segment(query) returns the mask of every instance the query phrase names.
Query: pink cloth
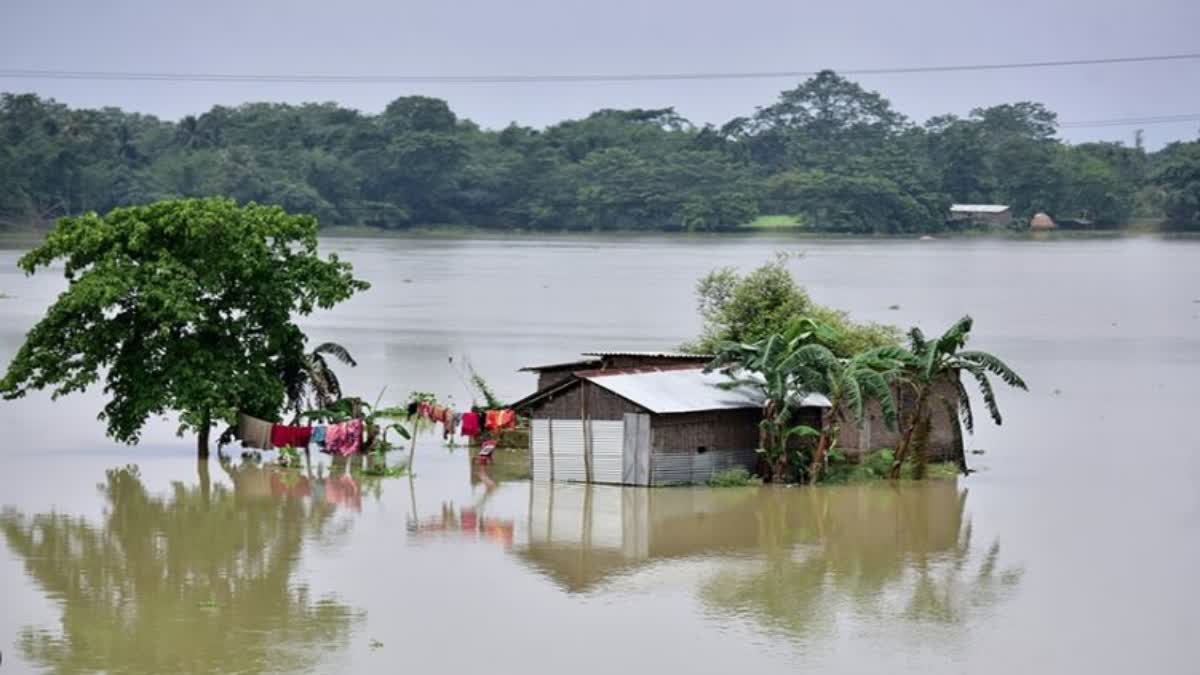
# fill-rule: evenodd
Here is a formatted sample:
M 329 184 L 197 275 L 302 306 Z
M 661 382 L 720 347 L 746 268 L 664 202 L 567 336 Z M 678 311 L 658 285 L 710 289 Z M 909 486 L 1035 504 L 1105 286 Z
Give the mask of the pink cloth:
M 332 454 L 347 456 L 359 452 L 362 440 L 363 424 L 362 420 L 357 419 L 327 426 L 325 445 L 326 451 Z

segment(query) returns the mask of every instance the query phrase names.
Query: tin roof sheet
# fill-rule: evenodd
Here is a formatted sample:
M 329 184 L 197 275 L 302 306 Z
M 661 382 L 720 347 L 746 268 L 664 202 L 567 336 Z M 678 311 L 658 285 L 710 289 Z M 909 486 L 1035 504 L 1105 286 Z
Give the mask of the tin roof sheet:
M 597 358 L 591 358 L 551 364 L 531 366 L 520 368 L 518 372 L 536 372 L 545 370 L 558 369 L 572 367 L 583 367 L 601 364 L 601 360 Z
M 700 369 L 666 370 L 648 372 L 608 374 L 600 373 L 581 375 L 587 380 L 657 414 L 694 412 L 729 409 L 760 408 L 763 401 L 761 393 L 753 387 L 745 386 L 728 389 L 720 385 L 730 382 L 729 377 L 719 372 L 706 373 Z M 828 407 L 830 403 L 824 395 L 810 393 L 800 404 L 806 406 Z
M 675 358 L 682 359 L 711 359 L 713 355 L 672 352 L 636 351 L 599 351 L 597 352 L 587 352 L 581 353 L 585 356 L 604 357 L 624 356 L 629 357 Z
M 971 213 L 1001 213 L 1010 209 L 1009 205 L 998 204 L 952 204 L 950 208 L 950 212 Z

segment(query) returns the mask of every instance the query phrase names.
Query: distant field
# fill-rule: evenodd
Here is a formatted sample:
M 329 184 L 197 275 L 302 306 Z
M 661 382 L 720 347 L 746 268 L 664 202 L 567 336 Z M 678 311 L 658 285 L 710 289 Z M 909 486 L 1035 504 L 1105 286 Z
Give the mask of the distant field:
M 776 214 L 772 215 L 761 215 L 754 220 L 740 227 L 750 229 L 786 229 L 803 228 L 804 224 L 794 216 L 782 214 Z

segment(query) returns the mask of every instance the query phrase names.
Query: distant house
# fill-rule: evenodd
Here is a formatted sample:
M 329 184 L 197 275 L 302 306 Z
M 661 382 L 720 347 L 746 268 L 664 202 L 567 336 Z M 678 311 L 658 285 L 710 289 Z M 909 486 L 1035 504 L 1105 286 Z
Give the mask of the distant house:
M 564 364 L 532 368 L 548 385 L 513 406 L 531 417 L 530 450 L 532 479 L 634 485 L 660 485 L 703 482 L 722 470 L 739 467 L 753 471 L 757 462 L 762 402 L 761 393 L 750 387 L 729 389 L 721 386 L 729 379 L 720 373 L 705 373 L 695 355 L 603 353 L 586 364 L 601 367 L 564 374 L 554 372 L 572 365 Z M 819 427 L 828 399 L 814 393 L 804 400 L 800 422 Z
M 992 204 L 951 204 L 949 217 L 950 221 L 960 223 L 966 221 L 975 226 L 996 227 L 1008 226 L 1012 221 L 1012 214 L 1011 209 L 1008 205 Z

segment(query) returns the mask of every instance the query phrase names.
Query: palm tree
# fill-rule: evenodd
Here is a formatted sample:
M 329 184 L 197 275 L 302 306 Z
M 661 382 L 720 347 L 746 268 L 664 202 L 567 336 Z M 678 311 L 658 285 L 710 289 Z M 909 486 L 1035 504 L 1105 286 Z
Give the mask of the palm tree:
M 319 345 L 310 353 L 303 355 L 300 368 L 287 383 L 288 400 L 287 409 L 292 410 L 297 418 L 305 409 L 312 408 L 327 409 L 343 397 L 339 380 L 325 356 L 330 356 L 351 367 L 357 366 L 356 362 L 345 347 L 333 342 L 327 342 Z
M 836 343 L 840 336 L 832 328 L 809 319 L 792 321 L 783 331 L 752 344 L 728 343 L 720 350 L 709 369 L 720 368 L 733 377 L 732 386 L 754 386 L 764 397 L 762 448 L 772 466 L 773 480 L 784 480 L 789 462 L 789 440 L 794 435 L 817 436 L 817 442 L 808 470 L 809 483 L 817 483 L 837 434 L 839 424 L 848 417 L 861 423 L 866 403 L 879 401 L 887 425 L 894 425 L 896 414 L 890 383 L 906 363 L 906 350 L 893 346 L 870 349 L 847 359 L 839 358 L 827 345 Z M 814 393 L 823 394 L 831 401 L 819 430 L 803 425 L 792 425 L 792 419 L 806 396 Z
M 906 361 L 907 352 L 902 348 L 894 346 L 878 347 L 861 352 L 850 358 L 839 358 L 821 344 L 821 350 L 812 352 L 816 356 L 807 367 L 815 370 L 819 378 L 816 389 L 827 396 L 830 402 L 810 466 L 808 476 L 810 484 L 815 484 L 820 478 L 841 423 L 845 421 L 861 424 L 866 405 L 873 401 L 879 403 L 885 424 L 890 429 L 896 426 L 896 409 L 891 384 L 901 373 Z
M 770 335 L 754 343 L 725 342 L 706 370 L 720 370 L 732 379 L 725 386 L 730 388 L 747 386 L 758 390 L 763 400 L 760 442 L 760 451 L 764 453 L 771 468 L 772 480 L 778 482 L 786 479 L 789 467 L 788 442 L 792 435 L 812 435 L 812 430 L 804 425 L 793 426 L 791 422 L 803 397 L 812 391 L 808 380 L 811 374 L 798 366 L 813 358 L 821 346 L 813 342 L 815 332 L 825 328 L 808 319 L 790 322 L 783 332 Z
M 904 461 L 912 454 L 921 472 L 925 459 L 925 442 L 931 422 L 931 406 L 935 403 L 944 407 L 952 420 L 959 413 L 968 432 L 973 432 L 973 414 L 970 398 L 961 377 L 964 371 L 975 379 L 991 417 L 998 426 L 1003 422 L 988 374 L 994 375 L 1010 386 L 1027 391 L 1027 386 L 1020 376 L 999 358 L 987 352 L 964 350 L 973 324 L 971 316 L 965 316 L 956 322 L 938 339 L 930 342 L 918 328 L 910 330 L 910 352 L 904 380 L 916 397 L 914 406 L 904 425 L 904 434 L 896 450 L 891 472 L 891 478 L 898 478 Z M 936 390 L 940 382 L 953 383 L 953 398 Z M 960 450 L 958 460 L 960 471 L 967 472 L 965 454 Z

